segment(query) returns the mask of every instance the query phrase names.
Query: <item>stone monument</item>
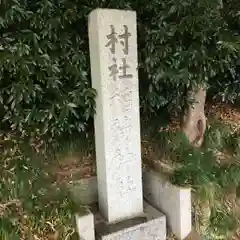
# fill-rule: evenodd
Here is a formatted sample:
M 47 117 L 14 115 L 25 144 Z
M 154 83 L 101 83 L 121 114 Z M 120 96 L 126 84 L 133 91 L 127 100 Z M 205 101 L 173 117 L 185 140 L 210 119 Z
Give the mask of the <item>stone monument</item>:
M 91 12 L 89 19 L 89 39 L 91 64 L 92 86 L 97 90 L 96 109 L 96 115 L 94 120 L 95 130 L 95 137 L 99 204 L 100 210 L 104 217 L 110 222 L 114 222 L 138 215 L 143 212 L 142 176 L 141 165 L 140 127 L 139 118 L 139 96 L 138 92 L 137 49 L 136 13 L 131 11 L 112 10 L 104 9 L 98 9 Z
M 77 224 L 81 238 L 92 238 L 87 240 L 92 240 L 96 237 L 102 240 L 166 240 L 166 221 L 165 216 L 143 201 L 141 154 L 138 79 L 136 13 L 132 11 L 127 11 L 108 9 L 96 9 L 89 14 L 89 39 L 91 66 L 92 86 L 97 90 L 96 107 L 96 112 L 94 120 L 97 167 L 98 197 L 99 212 L 95 212 L 95 237 L 92 233 L 93 219 L 89 213 L 85 218 L 77 217 Z M 85 223 L 89 220 L 89 224 Z

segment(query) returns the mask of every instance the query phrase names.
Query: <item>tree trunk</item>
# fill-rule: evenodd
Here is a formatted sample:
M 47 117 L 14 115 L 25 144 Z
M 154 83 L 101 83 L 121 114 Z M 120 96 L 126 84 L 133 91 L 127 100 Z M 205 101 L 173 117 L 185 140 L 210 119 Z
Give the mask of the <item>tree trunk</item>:
M 199 87 L 195 90 L 192 89 L 188 91 L 188 93 L 187 100 L 193 102 L 192 104 L 188 104 L 185 108 L 184 114 L 182 120 L 182 125 L 181 123 L 182 130 L 189 141 L 192 145 L 196 147 L 200 147 L 202 144 L 204 140 L 204 136 L 206 128 L 206 119 L 204 111 L 204 109 L 206 98 L 206 89 L 203 87 Z

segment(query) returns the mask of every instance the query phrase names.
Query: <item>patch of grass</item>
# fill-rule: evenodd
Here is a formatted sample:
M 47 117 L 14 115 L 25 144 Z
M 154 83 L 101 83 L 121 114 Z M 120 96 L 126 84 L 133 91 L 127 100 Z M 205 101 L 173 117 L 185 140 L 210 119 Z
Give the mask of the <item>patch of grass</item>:
M 238 225 L 238 220 L 231 214 L 223 207 L 219 208 L 220 207 L 217 207 L 213 209 L 211 214 L 209 227 L 206 232 L 203 233 L 203 235 L 204 239 L 209 240 L 218 239 L 222 240 L 226 240 L 227 238 L 228 233 L 235 230 Z
M 191 152 L 187 147 L 186 152 L 182 149 L 180 155 L 179 153 L 179 158 L 182 159 L 183 164 L 180 168 L 175 170 L 174 174 L 172 177 L 172 182 L 177 185 L 182 186 L 187 186 L 193 188 L 198 197 L 203 201 L 208 200 L 213 203 L 217 193 L 219 193 L 220 188 L 214 172 L 215 168 L 214 167 L 214 157 L 212 153 L 208 151 L 206 152 L 202 151 L 199 149 L 194 149 L 193 148 Z
M 236 132 L 232 134 L 230 138 L 229 137 L 227 144 L 228 142 L 228 148 L 231 149 L 232 153 L 235 155 L 239 156 L 238 160 L 239 158 L 240 160 L 240 133 Z
M 240 151 L 240 132 L 236 131 L 233 131 L 230 126 L 228 126 L 219 121 L 213 120 L 209 122 L 205 135 L 205 138 L 203 146 L 204 149 L 209 149 L 216 152 L 217 151 L 227 152 L 234 156 L 234 155 L 238 155 Z
M 180 131 L 173 132 L 169 131 L 162 131 L 154 130 L 156 131 L 151 131 L 149 134 L 145 134 L 142 141 L 143 150 L 142 154 L 143 156 L 143 160 L 147 159 L 147 162 L 151 161 L 156 160 L 163 162 L 165 162 L 169 165 L 171 165 L 177 163 L 182 163 L 181 151 L 184 149 L 184 153 L 187 148 L 191 151 L 188 141 L 184 134 Z
M 26 146 L 21 143 L 20 139 L 13 139 L 10 149 L 5 147 L 3 153 L 0 158 L 0 173 L 1 177 L 0 182 L 0 239 L 5 240 L 24 239 L 53 239 L 73 239 L 74 235 L 76 236 L 73 216 L 76 212 L 84 210 L 84 206 L 77 206 L 71 199 L 68 192 L 65 188 L 54 184 L 52 176 L 48 173 L 43 156 L 34 154 L 34 151 L 28 151 L 26 154 Z
M 231 129 L 227 126 L 218 121 L 211 121 L 207 126 L 206 132 L 205 135 L 204 143 L 203 147 L 206 149 L 216 150 L 221 151 L 225 149 L 227 144 L 227 140 L 231 137 Z
M 85 135 L 81 134 L 73 134 L 70 136 L 64 136 L 57 140 L 54 145 L 52 145 L 48 148 L 48 152 L 54 153 L 53 154 L 54 164 L 59 166 L 68 165 L 95 164 L 95 149 L 94 140 L 93 136 L 86 137 Z
M 172 131 L 151 131 L 151 135 L 148 136 L 148 143 L 150 150 L 148 156 L 153 160 L 157 159 L 161 161 L 168 160 L 168 163 L 174 166 L 175 170 L 170 179 L 174 184 L 185 187 L 191 187 L 193 194 L 195 212 L 193 214 L 196 221 L 196 225 L 201 227 L 203 223 L 197 209 L 201 209 L 207 216 L 207 224 L 204 228 L 204 234 L 206 239 L 227 239 L 228 234 L 240 223 L 233 211 L 228 211 L 224 198 L 227 188 L 240 185 L 240 174 L 239 133 L 233 132 L 232 129 L 218 121 L 214 120 L 209 122 L 202 148 L 195 148 L 190 146 L 184 134 L 180 131 L 170 132 Z
M 227 211 L 223 198 L 226 188 L 237 186 L 240 184 L 240 169 L 239 165 L 236 161 L 224 162 L 224 164 L 219 163 L 215 154 L 216 151 L 229 152 L 229 151 L 233 152 L 231 147 L 230 142 L 235 142 L 235 135 L 226 127 L 216 122 L 213 126 L 209 127 L 206 133 L 204 146 L 200 149 L 186 147 L 184 144 L 181 148 L 177 148 L 179 158 L 178 160 L 182 159 L 183 164 L 181 168 L 175 170 L 175 172 L 172 178 L 173 183 L 178 185 L 191 187 L 194 191 L 194 195 L 198 199 L 199 203 L 208 202 L 211 212 L 207 230 L 209 239 L 226 239 L 229 232 L 236 228 L 238 223 L 236 217 L 233 212 Z M 234 150 L 238 149 L 234 146 Z

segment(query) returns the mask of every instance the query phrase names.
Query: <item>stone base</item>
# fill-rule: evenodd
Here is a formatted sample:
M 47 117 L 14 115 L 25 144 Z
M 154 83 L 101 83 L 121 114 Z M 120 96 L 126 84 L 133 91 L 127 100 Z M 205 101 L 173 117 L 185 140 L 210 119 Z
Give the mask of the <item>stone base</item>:
M 181 188 L 173 185 L 168 181 L 164 177 L 162 174 L 153 172 L 145 171 L 143 174 L 143 187 L 144 197 L 147 201 L 150 204 L 157 209 L 162 211 L 166 216 L 168 225 L 179 240 L 185 239 L 191 231 L 192 227 L 191 220 L 192 220 L 191 211 L 191 188 Z
M 114 224 L 109 224 L 102 219 L 100 215 L 96 215 L 96 226 L 95 224 L 96 239 L 103 240 L 162 240 L 166 240 L 166 219 L 164 215 L 146 203 L 144 203 L 144 212 L 142 215 Z
M 95 234 L 95 239 L 98 240 L 166 240 L 166 217 L 161 213 L 151 206 L 145 202 L 144 205 L 144 213 L 131 219 L 125 220 L 114 224 L 110 224 L 103 219 L 101 215 L 96 208 L 92 210 L 94 214 Z M 82 222 L 83 229 L 81 233 L 80 227 L 78 227 L 80 239 L 91 240 L 86 238 L 86 236 L 94 236 L 94 231 L 91 227 L 93 223 L 93 216 L 92 219 L 92 223 L 88 221 L 92 218 L 90 218 L 88 212 L 88 217 L 84 216 L 81 218 L 78 217 L 78 222 Z M 85 224 L 84 221 L 87 221 Z
M 167 220 L 167 225 L 177 238 L 181 240 L 186 238 L 190 233 L 192 228 L 191 219 L 191 188 L 182 188 L 172 185 L 162 174 L 153 172 L 148 170 L 143 172 L 143 189 L 144 197 L 148 203 L 160 211 L 166 216 Z M 69 185 L 70 190 L 73 198 L 76 203 L 83 203 L 89 205 L 97 203 L 98 199 L 97 185 L 97 181 L 96 176 L 88 179 L 83 179 L 77 182 L 73 185 Z
M 94 225 L 94 217 L 92 213 L 88 210 L 87 209 L 86 213 L 81 215 L 77 214 L 76 215 L 75 217 L 76 221 L 76 225 L 77 231 L 80 237 L 80 240 L 95 240 Z

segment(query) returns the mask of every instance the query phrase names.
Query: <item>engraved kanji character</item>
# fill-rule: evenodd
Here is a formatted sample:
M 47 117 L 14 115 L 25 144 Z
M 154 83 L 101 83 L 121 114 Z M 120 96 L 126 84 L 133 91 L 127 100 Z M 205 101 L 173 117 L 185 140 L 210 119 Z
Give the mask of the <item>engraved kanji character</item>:
M 122 70 L 122 75 L 118 77 L 121 79 L 126 78 L 131 78 L 134 76 L 131 74 L 127 74 L 127 69 L 131 67 L 127 64 L 127 63 L 125 58 L 122 59 L 123 65 L 118 68 L 121 70 Z
M 109 76 L 113 77 L 113 80 L 116 81 L 117 79 L 117 74 L 119 71 L 118 72 L 118 67 L 116 62 L 116 58 L 111 59 L 113 60 L 114 64 L 109 67 L 108 68 L 110 72 L 110 75 Z
M 131 37 L 131 33 L 128 32 L 128 26 L 124 25 L 124 33 L 120 35 L 119 36 L 120 39 L 124 39 L 119 42 L 124 46 L 123 52 L 125 52 L 123 53 L 127 55 L 129 51 L 129 40 L 128 42 L 130 35 Z
M 115 54 L 116 47 L 116 43 L 118 42 L 117 36 L 116 38 L 117 32 L 116 34 L 115 29 L 113 25 L 110 25 L 111 31 L 111 33 L 106 36 L 109 41 L 108 42 L 105 46 L 106 47 L 112 46 L 110 48 L 111 53 L 114 54 Z

